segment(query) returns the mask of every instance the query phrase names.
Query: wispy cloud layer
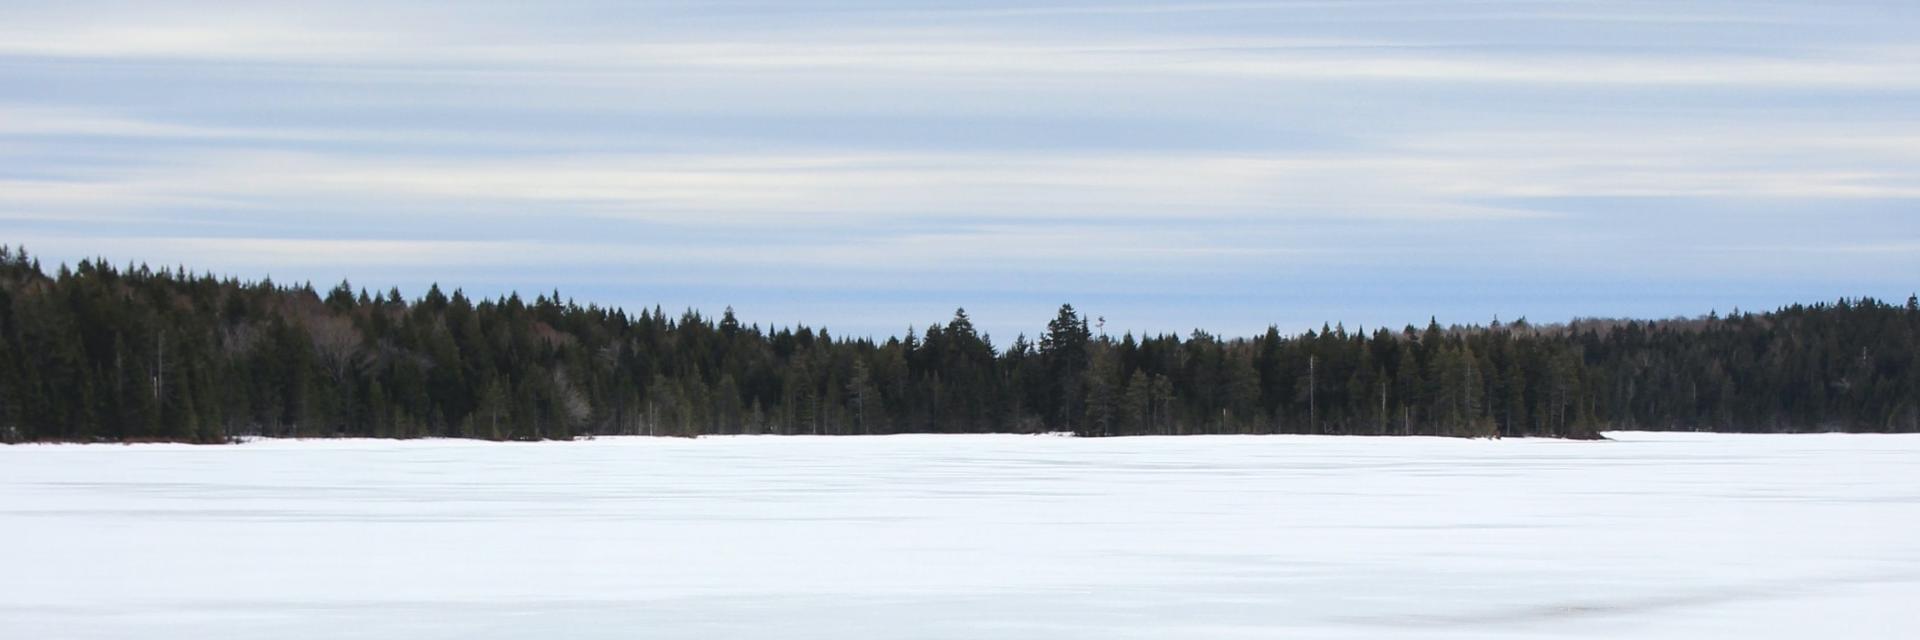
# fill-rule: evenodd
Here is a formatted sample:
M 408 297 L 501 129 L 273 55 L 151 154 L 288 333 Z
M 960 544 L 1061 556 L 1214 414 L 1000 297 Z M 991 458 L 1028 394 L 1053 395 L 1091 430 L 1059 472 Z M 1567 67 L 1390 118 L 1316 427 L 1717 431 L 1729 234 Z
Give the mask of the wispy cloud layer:
M 0 213 L 9 237 L 60 259 L 94 255 L 306 278 L 468 283 L 477 288 L 575 286 L 607 302 L 759 306 L 775 321 L 806 318 L 884 332 L 924 317 L 879 317 L 845 301 L 937 315 L 958 304 L 1014 311 L 1003 324 L 1034 325 L 1056 300 L 1091 296 L 1120 327 L 1245 329 L 1339 317 L 1379 324 L 1453 313 L 1456 319 L 1620 313 L 1657 315 L 1848 294 L 1900 295 L 1919 268 L 1920 202 L 1920 52 L 1908 38 L 1920 20 L 1900 3 L 1687 2 L 1142 2 L 822 3 L 476 4 L 457 11 L 432 5 L 340 4 L 293 9 L 211 2 L 10 6 L 0 27 Z
M 837 74 L 938 76 L 946 82 L 1036 82 L 1065 77 L 1181 78 L 1221 81 L 1415 82 L 1598 86 L 1911 89 L 1920 83 L 1920 51 L 1898 46 L 1826 48 L 1788 57 L 1773 51 L 1596 52 L 1581 50 L 1490 51 L 1472 42 L 1304 38 L 1089 36 L 1069 33 L 1046 33 L 1007 37 L 990 31 L 945 29 L 777 31 L 748 38 L 579 41 L 569 39 L 499 42 L 480 32 L 453 38 L 422 37 L 418 32 L 308 29 L 281 24 L 79 27 L 64 31 L 21 28 L 0 32 L 0 55 L 57 59 L 204 63 L 339 66 L 504 78 L 534 74 L 618 84 L 659 74 Z

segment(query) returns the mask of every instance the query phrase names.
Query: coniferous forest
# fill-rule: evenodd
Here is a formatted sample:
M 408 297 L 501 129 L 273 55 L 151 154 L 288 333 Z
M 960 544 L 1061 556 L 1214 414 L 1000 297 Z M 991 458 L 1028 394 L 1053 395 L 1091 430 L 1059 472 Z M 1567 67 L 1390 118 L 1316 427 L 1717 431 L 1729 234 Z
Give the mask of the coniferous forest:
M 591 435 L 824 434 L 1070 432 L 1089 436 L 1244 433 L 1589 437 L 1614 429 L 1786 432 L 1821 431 L 1920 432 L 1920 304 L 1859 299 L 1683 320 L 1583 320 L 1561 325 L 1504 324 L 1349 331 L 1337 325 L 1290 336 L 1272 328 L 1255 337 L 1100 335 L 1076 309 L 1064 305 L 1042 331 L 1001 344 L 976 331 L 965 313 L 885 341 L 831 336 L 825 328 L 743 326 L 729 310 L 719 317 L 581 306 L 556 294 L 479 301 L 434 287 L 417 299 L 338 286 L 327 291 L 90 260 L 48 272 L 22 249 L 0 248 L 0 440 L 225 442 L 240 436 L 559 439 Z

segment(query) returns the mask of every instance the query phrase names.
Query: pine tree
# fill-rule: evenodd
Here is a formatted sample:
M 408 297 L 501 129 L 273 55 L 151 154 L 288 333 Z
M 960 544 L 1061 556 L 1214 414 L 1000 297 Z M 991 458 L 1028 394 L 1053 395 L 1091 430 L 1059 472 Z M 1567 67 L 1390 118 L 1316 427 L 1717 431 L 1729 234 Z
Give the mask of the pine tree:
M 1144 370 L 1136 369 L 1127 379 L 1120 392 L 1121 400 L 1121 418 L 1120 423 L 1122 432 L 1128 434 L 1151 434 L 1156 432 L 1152 411 L 1152 389 L 1150 380 Z
M 1055 319 L 1049 322 L 1047 333 L 1040 343 L 1040 356 L 1054 382 L 1050 403 L 1056 410 L 1054 427 L 1072 431 L 1084 400 L 1085 385 L 1084 374 L 1089 364 L 1088 346 L 1090 335 L 1087 325 L 1070 304 L 1064 304 L 1060 309 Z
M 1117 435 L 1121 409 L 1121 395 L 1117 380 L 1120 374 L 1117 359 L 1108 344 L 1095 342 L 1091 368 L 1087 375 L 1087 386 L 1086 415 L 1080 423 L 1078 434 L 1086 436 L 1106 436 Z

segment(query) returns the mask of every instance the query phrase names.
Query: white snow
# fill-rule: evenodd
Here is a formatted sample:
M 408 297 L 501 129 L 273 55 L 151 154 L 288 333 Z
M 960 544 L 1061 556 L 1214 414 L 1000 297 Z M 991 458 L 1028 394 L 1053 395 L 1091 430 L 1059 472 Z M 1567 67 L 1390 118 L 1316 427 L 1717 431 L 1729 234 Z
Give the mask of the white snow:
M 0 638 L 1491 638 L 1920 637 L 1920 437 L 1853 435 L 1766 436 L 1617 433 L 1607 442 L 1310 437 L 1203 437 L 1092 439 L 1017 436 L 751 437 L 504 444 L 454 441 L 261 441 L 238 446 L 0 446 Z

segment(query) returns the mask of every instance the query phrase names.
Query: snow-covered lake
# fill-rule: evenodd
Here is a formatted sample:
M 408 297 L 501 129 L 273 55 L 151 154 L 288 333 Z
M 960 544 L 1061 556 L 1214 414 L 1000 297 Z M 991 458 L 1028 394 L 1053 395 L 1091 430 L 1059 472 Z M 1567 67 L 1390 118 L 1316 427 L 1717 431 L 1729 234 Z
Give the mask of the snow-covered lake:
M 1307 437 L 1070 438 L 1025 436 L 758 437 L 501 444 L 452 441 L 272 441 L 226 446 L 0 446 L 0 638 L 1155 638 L 1920 637 L 1920 437 L 1853 435 L 1758 436 L 1615 433 L 1609 442 Z

